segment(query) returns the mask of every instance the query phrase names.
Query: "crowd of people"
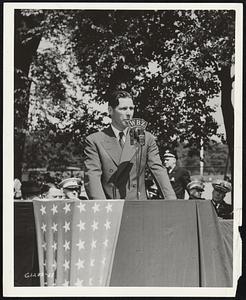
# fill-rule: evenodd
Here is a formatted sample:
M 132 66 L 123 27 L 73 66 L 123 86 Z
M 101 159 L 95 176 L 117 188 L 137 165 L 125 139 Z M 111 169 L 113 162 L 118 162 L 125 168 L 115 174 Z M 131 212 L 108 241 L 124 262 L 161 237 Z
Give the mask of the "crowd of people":
M 73 177 L 75 178 L 67 178 L 63 180 L 57 185 L 53 183 L 38 183 L 34 181 L 25 181 L 21 183 L 18 179 L 15 179 L 14 184 L 14 199 L 19 200 L 28 200 L 41 199 L 52 200 L 57 199 L 55 200 L 62 199 L 70 199 L 87 200 L 88 198 L 84 188 L 83 180 Z
M 204 183 L 199 180 L 191 180 L 189 172 L 184 168 L 177 166 L 177 155 L 172 149 L 167 149 L 162 157 L 163 163 L 159 154 L 159 150 L 154 137 L 150 132 L 145 131 L 138 136 L 137 133 L 130 130 L 129 124 L 133 119 L 135 105 L 131 94 L 125 91 L 118 91 L 108 95 L 108 111 L 112 121 L 110 125 L 101 131 L 92 134 L 87 137 L 85 141 L 85 165 L 84 180 L 77 178 L 66 178 L 57 184 L 51 183 L 46 183 L 41 185 L 33 182 L 20 183 L 17 178 L 14 183 L 15 195 L 15 199 L 21 199 L 30 200 L 34 198 L 53 199 L 75 199 L 86 200 L 121 199 L 130 200 L 165 199 L 176 200 L 185 198 L 185 192 L 189 193 L 189 200 L 199 199 L 203 200 L 202 193 L 204 190 Z M 213 184 L 213 191 L 211 197 L 212 202 L 219 217 L 227 219 L 232 218 L 232 205 L 228 204 L 224 201 L 225 195 L 231 190 L 231 186 L 230 182 L 223 180 L 216 180 Z M 147 167 L 154 179 L 146 178 L 146 171 Z M 140 127 L 141 120 L 135 123 Z

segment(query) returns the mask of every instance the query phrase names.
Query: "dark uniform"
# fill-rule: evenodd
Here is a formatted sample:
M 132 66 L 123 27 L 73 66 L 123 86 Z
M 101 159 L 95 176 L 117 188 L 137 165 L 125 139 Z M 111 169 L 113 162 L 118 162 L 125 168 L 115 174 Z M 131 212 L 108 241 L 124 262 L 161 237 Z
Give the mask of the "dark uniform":
M 175 166 L 173 170 L 169 173 L 168 173 L 171 184 L 178 199 L 184 199 L 185 195 L 185 191 L 187 188 L 188 183 L 191 181 L 189 172 L 185 169 L 184 168 Z
M 64 193 L 66 198 L 73 199 L 86 200 L 88 199 L 86 194 L 83 188 L 83 190 L 81 190 L 81 187 L 85 187 L 84 186 L 82 181 L 80 178 L 76 178 L 75 177 L 71 178 L 67 178 L 63 180 L 59 183 L 59 188 L 61 188 L 62 189 Z
M 233 217 L 233 206 L 229 204 L 228 204 L 222 199 L 224 198 L 226 193 L 231 191 L 232 188 L 230 183 L 224 180 L 220 180 L 218 179 L 212 183 L 214 189 L 212 196 L 212 203 L 215 208 L 218 217 L 225 219 L 232 219 Z M 214 193 L 217 191 L 219 194 L 221 193 L 222 200 L 219 199 L 213 198 L 218 196 L 214 195 Z
M 228 204 L 224 201 L 223 201 L 220 203 L 215 203 L 212 199 L 212 204 L 213 204 L 217 213 L 218 217 L 220 217 L 224 219 L 232 219 L 233 217 L 233 210 L 232 205 Z

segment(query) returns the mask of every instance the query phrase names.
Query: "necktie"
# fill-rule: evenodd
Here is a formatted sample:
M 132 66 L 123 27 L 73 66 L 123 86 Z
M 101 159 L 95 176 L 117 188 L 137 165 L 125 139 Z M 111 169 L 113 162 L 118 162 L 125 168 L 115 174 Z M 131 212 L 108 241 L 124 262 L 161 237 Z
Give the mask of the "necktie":
M 122 149 L 124 145 L 123 137 L 124 135 L 124 132 L 119 132 L 119 142 Z

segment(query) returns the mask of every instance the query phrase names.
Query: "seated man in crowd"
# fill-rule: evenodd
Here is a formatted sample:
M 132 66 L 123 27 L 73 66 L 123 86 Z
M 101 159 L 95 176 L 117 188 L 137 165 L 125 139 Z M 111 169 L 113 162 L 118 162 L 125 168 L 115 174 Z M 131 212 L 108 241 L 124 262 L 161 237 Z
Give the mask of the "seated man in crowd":
M 204 190 L 204 183 L 202 181 L 198 180 L 193 180 L 195 181 L 191 181 L 187 186 L 188 191 L 189 195 L 189 200 L 196 199 L 206 199 L 201 197 L 202 193 Z
M 14 181 L 14 199 L 20 199 L 22 198 L 21 187 L 22 185 L 19 179 L 17 178 L 15 178 Z
M 226 193 L 231 191 L 231 184 L 228 182 L 223 180 L 219 180 L 219 179 L 212 183 L 213 188 L 214 188 L 212 192 L 212 202 L 216 210 L 218 216 L 224 219 L 232 219 L 233 215 L 233 210 L 232 205 L 226 203 L 224 200 Z
M 21 191 L 23 200 L 28 200 L 41 199 L 42 189 L 41 191 L 41 186 L 37 183 L 33 181 L 24 181 L 23 183 L 22 181 Z
M 187 187 L 187 184 L 191 181 L 189 172 L 184 168 L 182 167 L 178 167 L 176 164 L 177 160 L 177 156 L 175 152 L 170 150 L 166 150 L 163 157 L 164 159 L 164 165 L 167 169 L 169 178 L 174 191 L 178 199 L 184 199 L 185 195 L 185 191 L 186 189 L 188 193 Z
M 63 192 L 54 185 L 50 186 L 51 185 L 44 185 L 43 190 L 43 198 L 48 200 L 55 199 L 63 199 L 64 197 L 64 196 Z
M 64 194 L 64 198 L 67 199 L 74 199 L 87 200 L 87 198 L 85 195 L 81 195 L 81 189 L 82 183 L 81 179 L 77 178 L 67 178 L 63 180 L 62 180 L 59 186 L 62 190 Z

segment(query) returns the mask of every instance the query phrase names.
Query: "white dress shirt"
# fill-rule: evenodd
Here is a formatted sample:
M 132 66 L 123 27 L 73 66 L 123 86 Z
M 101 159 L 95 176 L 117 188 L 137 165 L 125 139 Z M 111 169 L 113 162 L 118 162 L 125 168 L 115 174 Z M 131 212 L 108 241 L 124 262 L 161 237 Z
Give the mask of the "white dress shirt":
M 118 140 L 118 142 L 120 138 L 119 133 L 121 132 L 125 133 L 124 134 L 122 138 L 123 143 L 125 143 L 127 133 L 128 129 L 128 127 L 127 127 L 123 130 L 121 131 L 116 128 L 111 124 L 112 129 L 114 133 Z

